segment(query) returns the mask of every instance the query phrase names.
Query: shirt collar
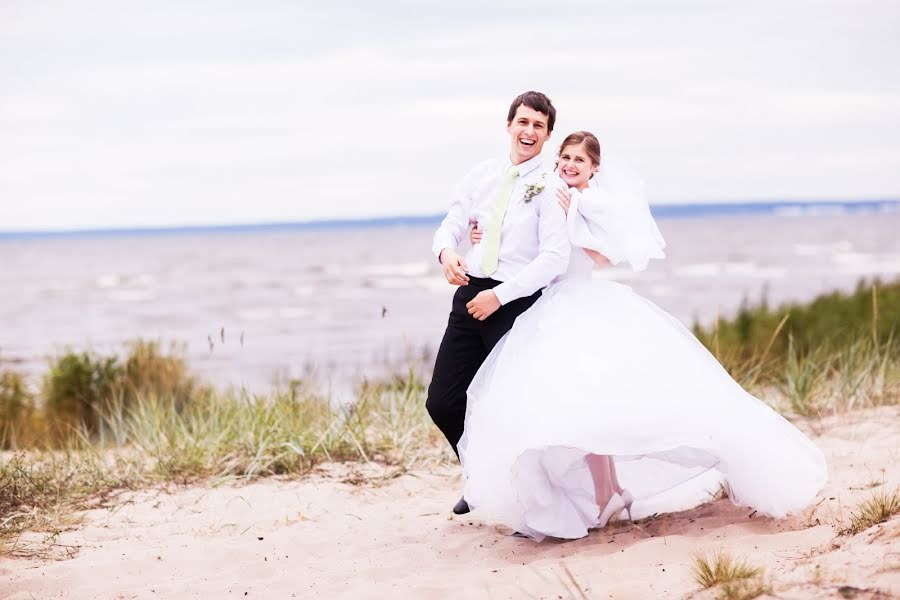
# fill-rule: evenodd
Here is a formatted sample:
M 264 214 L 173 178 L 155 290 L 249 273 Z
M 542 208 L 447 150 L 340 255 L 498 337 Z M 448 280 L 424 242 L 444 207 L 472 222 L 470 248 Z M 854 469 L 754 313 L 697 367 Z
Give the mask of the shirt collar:
M 534 157 L 524 162 L 517 165 L 519 177 L 525 176 L 541 166 L 544 162 L 542 154 L 539 154 Z M 512 162 L 507 155 L 506 162 L 507 168 L 512 166 Z

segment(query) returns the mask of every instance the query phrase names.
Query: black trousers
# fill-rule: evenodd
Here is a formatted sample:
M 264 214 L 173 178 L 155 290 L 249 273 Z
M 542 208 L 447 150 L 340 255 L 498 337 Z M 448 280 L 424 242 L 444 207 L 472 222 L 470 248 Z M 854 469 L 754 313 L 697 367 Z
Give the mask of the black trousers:
M 531 306 L 540 296 L 540 290 L 531 296 L 514 300 L 502 306 L 484 321 L 479 321 L 467 313 L 466 304 L 480 292 L 497 286 L 501 282 L 491 279 L 470 277 L 468 285 L 459 287 L 454 296 L 447 327 L 437 354 L 432 380 L 429 386 L 426 407 L 431 417 L 458 455 L 457 446 L 463 432 L 467 398 L 467 389 L 479 368 L 495 345 L 512 327 L 517 317 Z

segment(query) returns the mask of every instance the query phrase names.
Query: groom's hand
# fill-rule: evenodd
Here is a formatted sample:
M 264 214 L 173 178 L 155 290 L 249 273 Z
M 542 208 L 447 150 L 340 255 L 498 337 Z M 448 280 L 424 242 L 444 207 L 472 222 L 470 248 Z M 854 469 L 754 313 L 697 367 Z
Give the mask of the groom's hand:
M 468 268 L 461 257 L 455 252 L 447 248 L 440 253 L 440 261 L 443 267 L 444 274 L 448 282 L 454 285 L 464 286 L 468 284 L 468 276 L 465 274 Z
M 493 290 L 485 290 L 478 293 L 467 305 L 468 313 L 478 320 L 483 321 L 501 307 L 501 304 Z

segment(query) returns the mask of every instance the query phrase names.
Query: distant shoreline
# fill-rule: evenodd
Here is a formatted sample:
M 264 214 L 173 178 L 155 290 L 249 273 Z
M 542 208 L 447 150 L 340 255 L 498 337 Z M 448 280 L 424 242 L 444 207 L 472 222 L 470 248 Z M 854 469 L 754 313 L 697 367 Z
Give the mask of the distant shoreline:
M 437 225 L 443 217 L 443 213 L 429 215 L 411 216 L 395 216 L 349 219 L 329 219 L 306 221 L 170 226 L 93 228 L 61 230 L 0 231 L 0 240 L 43 238 L 101 237 L 234 233 L 245 233 L 291 231 L 308 231 L 342 229 L 365 229 L 404 226 Z M 900 199 L 883 199 L 877 200 L 843 201 L 771 201 L 749 202 L 661 204 L 651 206 L 651 213 L 658 219 L 697 218 L 720 216 L 753 215 L 806 216 L 869 213 L 891 213 L 900 212 Z

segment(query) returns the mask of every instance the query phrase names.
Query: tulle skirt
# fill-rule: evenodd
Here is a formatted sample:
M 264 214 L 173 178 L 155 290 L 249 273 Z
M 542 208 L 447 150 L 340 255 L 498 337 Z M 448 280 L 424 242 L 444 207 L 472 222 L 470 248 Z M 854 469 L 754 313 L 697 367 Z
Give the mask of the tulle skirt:
M 465 431 L 459 446 L 467 502 L 483 516 L 539 540 L 545 536 L 579 538 L 595 525 L 599 509 L 585 458 L 589 453 L 613 457 L 620 484 L 635 497 L 632 516 L 637 519 L 657 513 L 685 510 L 709 500 L 724 485 L 734 503 L 779 518 L 810 505 L 828 477 L 823 454 L 802 432 L 735 382 L 708 351 L 679 321 L 623 284 L 593 280 L 569 280 L 551 286 L 493 350 L 469 387 Z

